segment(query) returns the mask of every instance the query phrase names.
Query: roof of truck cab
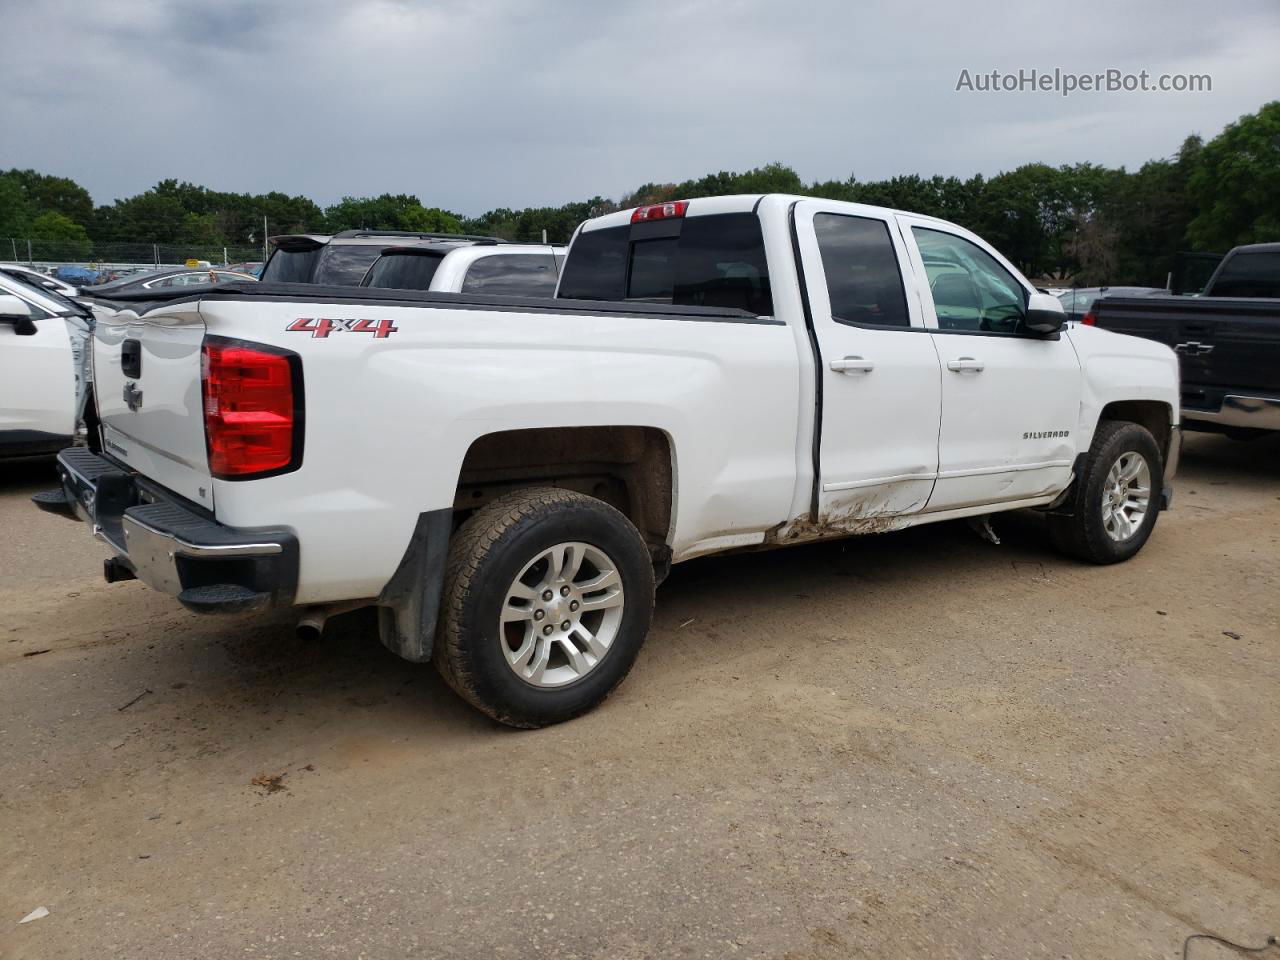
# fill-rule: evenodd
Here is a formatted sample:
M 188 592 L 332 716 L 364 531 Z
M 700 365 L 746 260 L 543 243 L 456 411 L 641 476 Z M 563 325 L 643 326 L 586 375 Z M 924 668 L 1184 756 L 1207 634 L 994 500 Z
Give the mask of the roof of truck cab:
M 812 196 L 785 194 L 742 194 L 736 195 L 692 198 L 687 200 L 688 206 L 685 216 L 689 217 L 731 213 L 756 212 L 762 203 L 777 201 L 788 203 L 811 200 L 858 207 L 867 212 L 885 216 L 901 214 L 954 227 L 958 225 L 931 215 L 849 201 L 841 201 Z M 645 206 L 654 206 L 659 204 L 642 204 L 585 221 L 581 229 L 592 230 L 629 225 L 634 211 Z
M 1238 246 L 1229 251 L 1228 256 L 1233 254 L 1263 252 L 1269 253 L 1280 252 L 1280 242 L 1269 242 L 1265 243 L 1258 243 Z

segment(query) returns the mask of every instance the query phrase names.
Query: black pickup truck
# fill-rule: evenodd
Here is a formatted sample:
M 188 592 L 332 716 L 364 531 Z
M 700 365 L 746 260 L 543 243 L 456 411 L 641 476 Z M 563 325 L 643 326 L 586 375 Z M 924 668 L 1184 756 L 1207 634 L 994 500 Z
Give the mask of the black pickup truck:
M 1187 429 L 1224 433 L 1244 439 L 1264 431 L 1280 431 L 1280 242 L 1236 247 L 1223 259 L 1201 295 L 1193 297 L 1110 297 L 1098 300 L 1083 321 L 1109 330 L 1164 342 L 1180 354 L 1183 426 Z

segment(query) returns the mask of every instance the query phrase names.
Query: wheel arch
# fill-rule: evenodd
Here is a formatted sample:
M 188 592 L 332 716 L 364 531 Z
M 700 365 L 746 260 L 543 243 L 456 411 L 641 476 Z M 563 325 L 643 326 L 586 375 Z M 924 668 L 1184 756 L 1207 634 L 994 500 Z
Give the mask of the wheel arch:
M 1144 427 L 1153 435 L 1161 452 L 1162 458 L 1166 464 L 1170 459 L 1170 450 L 1174 435 L 1173 412 L 1171 405 L 1161 400 L 1149 399 L 1139 400 L 1120 400 L 1107 403 L 1099 413 L 1099 422 L 1107 420 L 1132 422 Z
M 598 498 L 620 510 L 636 526 L 658 562 L 668 556 L 675 523 L 676 454 L 674 441 L 666 431 L 652 426 L 619 424 L 586 426 L 572 425 L 501 430 L 481 435 L 472 440 L 460 466 L 453 507 L 457 523 L 493 499 L 520 488 L 536 485 L 571 489 Z

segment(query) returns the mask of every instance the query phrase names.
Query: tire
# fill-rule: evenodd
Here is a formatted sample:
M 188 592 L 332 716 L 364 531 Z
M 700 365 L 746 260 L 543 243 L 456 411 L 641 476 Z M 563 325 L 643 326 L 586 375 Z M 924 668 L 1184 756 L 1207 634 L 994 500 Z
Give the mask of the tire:
M 501 723 L 514 727 L 535 728 L 572 719 L 600 703 L 627 675 L 650 628 L 655 587 L 652 561 L 641 535 L 623 514 L 600 500 L 559 488 L 530 488 L 496 499 L 468 518 L 451 540 L 443 588 L 441 624 L 432 657 L 447 684 L 470 704 Z M 550 568 L 557 549 L 563 571 L 577 570 L 575 580 L 555 579 Z M 609 585 L 586 593 L 581 588 L 608 581 Z M 611 566 L 617 583 L 604 571 Z M 543 600 L 551 586 L 552 601 Z
M 1058 512 L 1048 515 L 1048 526 L 1052 542 L 1059 551 L 1074 558 L 1097 564 L 1109 564 L 1124 561 L 1135 555 L 1147 541 L 1157 520 L 1163 483 L 1163 459 L 1158 445 L 1150 432 L 1138 424 L 1121 421 L 1102 421 L 1097 428 L 1081 476 L 1077 477 L 1072 494 Z M 1135 524 L 1137 514 L 1130 510 L 1124 511 L 1124 520 L 1108 517 L 1108 505 L 1115 490 L 1111 475 L 1113 468 L 1133 464 L 1135 454 L 1145 462 L 1148 478 L 1145 510 Z M 1130 482 L 1134 491 L 1143 489 L 1138 477 Z

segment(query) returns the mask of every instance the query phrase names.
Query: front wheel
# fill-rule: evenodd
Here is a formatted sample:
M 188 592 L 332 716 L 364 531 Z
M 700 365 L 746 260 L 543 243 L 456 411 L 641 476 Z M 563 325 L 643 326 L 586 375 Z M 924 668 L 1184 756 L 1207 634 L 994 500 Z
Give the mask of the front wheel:
M 638 531 L 621 512 L 597 499 L 559 488 L 534 488 L 503 496 L 480 509 L 462 525 L 451 542 L 444 586 L 441 627 L 432 657 L 445 680 L 464 699 L 495 719 L 510 726 L 533 728 L 573 718 L 599 703 L 626 676 L 650 627 L 655 585 L 650 555 Z
M 1150 432 L 1138 424 L 1118 421 L 1104 421 L 1099 424 L 1083 469 L 1063 511 L 1049 516 L 1049 531 L 1055 547 L 1070 556 L 1093 563 L 1106 564 L 1127 560 L 1138 552 L 1151 534 L 1159 512 L 1163 478 L 1163 459 L 1158 445 Z

